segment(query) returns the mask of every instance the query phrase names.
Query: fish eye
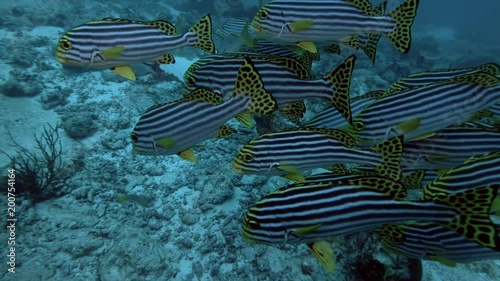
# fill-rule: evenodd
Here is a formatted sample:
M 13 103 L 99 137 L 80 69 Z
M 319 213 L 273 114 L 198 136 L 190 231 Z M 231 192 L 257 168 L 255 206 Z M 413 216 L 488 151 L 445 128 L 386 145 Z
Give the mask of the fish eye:
M 358 131 L 365 129 L 365 126 L 363 122 L 359 121 L 354 121 L 353 124 L 354 129 Z
M 246 221 L 246 225 L 251 228 L 256 229 L 254 228 L 259 228 L 260 226 L 260 225 L 257 221 L 251 220 L 250 219 Z
M 241 158 L 244 162 L 248 163 L 252 161 L 253 161 L 253 156 L 249 153 L 244 153 L 241 157 Z
M 264 10 L 265 11 L 261 11 L 259 14 L 259 18 L 262 19 L 266 19 L 268 16 L 268 12 Z
M 193 77 L 189 77 L 187 81 L 188 86 L 195 86 L 196 82 L 194 78 Z
M 71 49 L 72 47 L 72 45 L 70 41 L 66 39 L 62 39 L 59 45 L 62 49 L 67 50 Z
M 131 136 L 131 138 L 133 142 L 137 142 L 138 141 L 138 137 L 136 133 L 132 133 Z

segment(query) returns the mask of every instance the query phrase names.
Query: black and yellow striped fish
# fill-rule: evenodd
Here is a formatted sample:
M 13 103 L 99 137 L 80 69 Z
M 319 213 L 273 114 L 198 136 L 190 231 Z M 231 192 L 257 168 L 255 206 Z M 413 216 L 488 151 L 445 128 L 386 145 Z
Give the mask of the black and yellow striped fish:
M 236 53 L 234 54 L 212 55 L 203 58 L 191 65 L 184 75 L 185 85 L 184 92 L 186 93 L 197 88 L 206 88 L 225 96 L 230 95 L 239 66 L 245 57 L 250 57 L 261 76 L 266 88 L 278 103 L 278 107 L 286 114 L 297 119 L 302 117 L 303 112 L 298 112 L 289 107 L 290 105 L 304 100 L 308 98 L 320 98 L 327 99 L 338 110 L 349 124 L 352 119 L 349 102 L 349 92 L 351 77 L 356 57 L 352 55 L 341 63 L 327 75 L 321 79 L 313 80 L 307 68 L 294 58 L 270 56 L 264 54 L 248 53 Z
M 406 140 L 426 137 L 438 130 L 467 121 L 479 111 L 500 102 L 500 79 L 484 72 L 478 72 L 472 74 L 455 77 L 449 80 L 387 94 L 368 105 L 365 109 L 361 111 L 353 121 L 354 125 L 343 128 L 357 139 L 359 145 L 363 147 L 371 146 L 398 135 L 404 135 Z
M 489 259 L 500 259 L 500 251 L 495 250 L 484 246 L 436 223 L 408 223 L 406 224 L 385 226 L 376 232 L 380 233 L 383 237 L 382 244 L 383 248 L 390 253 L 421 259 L 437 261 L 448 266 L 454 266 L 458 263 L 472 262 Z M 404 238 L 401 241 L 400 237 Z
M 263 114 L 268 114 L 276 109 L 276 102 L 265 89 L 261 79 L 250 59 L 245 59 L 238 73 L 234 90 L 233 97 L 226 101 L 216 94 L 205 89 L 199 89 L 179 100 L 163 104 L 153 106 L 144 113 L 136 125 L 131 136 L 134 153 L 144 155 L 160 155 L 177 154 L 188 161 L 195 161 L 191 148 L 203 140 L 221 135 L 220 128 L 230 119 L 247 110 L 254 113 Z M 245 124 L 251 124 L 251 116 L 241 118 Z
M 425 200 L 413 202 L 403 200 L 405 192 L 402 184 L 385 178 L 370 176 L 357 178 L 336 182 L 324 182 L 308 184 L 296 184 L 284 187 L 267 195 L 250 208 L 243 220 L 242 235 L 247 242 L 269 244 L 298 243 L 308 243 L 364 231 L 371 231 L 388 224 L 395 224 L 407 222 L 432 222 L 440 225 L 478 243 L 483 246 L 500 251 L 500 232 L 490 219 L 490 210 L 497 196 L 500 184 L 471 189 L 458 193 L 442 192 L 438 194 L 430 193 Z
M 401 174 L 400 161 L 403 150 L 403 138 L 397 137 L 366 150 L 360 149 L 355 145 L 355 140 L 347 134 L 339 130 L 331 129 L 307 128 L 298 128 L 263 134 L 244 146 L 237 155 L 232 165 L 235 172 L 243 174 L 278 175 L 282 175 L 286 178 L 304 183 L 303 172 L 316 168 L 327 168 L 336 164 L 349 163 L 363 164 L 374 166 L 377 172 L 399 181 Z
M 92 69 L 110 69 L 129 79 L 135 80 L 134 72 L 129 65 L 135 63 L 149 62 L 164 63 L 175 63 L 174 57 L 168 52 L 186 46 L 194 46 L 211 53 L 216 52 L 212 38 L 212 25 L 210 15 L 205 15 L 200 21 L 183 34 L 177 35 L 174 25 L 167 21 L 161 20 L 146 22 L 123 19 L 107 18 L 92 21 L 74 28 L 63 35 L 59 41 L 56 52 L 56 60 L 65 65 L 84 67 Z
M 369 34 L 384 34 L 400 52 L 405 53 L 409 51 L 411 43 L 411 28 L 415 17 L 419 2 L 418 0 L 406 0 L 398 7 L 385 16 L 371 16 L 371 4 L 366 0 L 350 0 L 346 1 L 332 0 L 314 0 L 310 1 L 296 0 L 274 0 L 263 6 L 254 18 L 251 24 L 253 31 L 258 37 L 285 45 L 296 45 L 306 50 L 316 53 L 318 47 L 327 47 L 334 44 L 343 43 L 353 46 L 353 41 L 358 41 L 357 36 Z

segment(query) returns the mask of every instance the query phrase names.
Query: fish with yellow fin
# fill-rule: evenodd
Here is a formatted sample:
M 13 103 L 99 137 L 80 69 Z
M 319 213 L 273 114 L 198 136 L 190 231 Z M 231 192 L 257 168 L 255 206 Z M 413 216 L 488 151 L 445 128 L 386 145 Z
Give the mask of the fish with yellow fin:
M 228 120 L 234 117 L 247 126 L 251 126 L 251 116 L 248 112 L 263 114 L 268 114 L 276 109 L 277 103 L 265 89 L 261 79 L 251 60 L 246 58 L 240 68 L 237 76 L 232 98 L 225 101 L 221 96 L 206 89 L 198 89 L 179 100 L 153 106 L 144 113 L 137 123 L 131 135 L 133 150 L 134 154 L 147 155 L 162 155 L 177 154 L 182 158 L 192 162 L 196 161 L 191 148 L 202 141 L 212 137 L 223 136 L 231 133 L 231 129 L 222 127 Z
M 134 70 L 129 65 L 134 63 L 151 62 L 166 64 L 175 62 L 174 57 L 168 52 L 187 46 L 193 46 L 211 53 L 215 53 L 215 47 L 212 38 L 212 24 L 210 15 L 206 15 L 196 24 L 183 34 L 176 34 L 176 29 L 173 24 L 165 20 L 147 21 L 139 21 L 117 18 L 107 18 L 94 20 L 74 28 L 66 33 L 60 38 L 56 51 L 56 58 L 61 64 L 82 67 L 92 69 L 111 69 L 116 73 L 130 80 L 135 80 Z
M 419 0 L 405 0 L 402 4 L 386 15 L 378 15 L 378 10 L 385 11 L 385 6 L 372 13 L 371 6 L 368 0 L 348 0 L 344 1 L 334 0 L 314 0 L 310 1 L 298 0 L 274 0 L 266 4 L 258 11 L 251 24 L 252 29 L 256 37 L 286 45 L 295 45 L 305 50 L 316 53 L 318 48 L 325 47 L 341 43 L 355 47 L 360 45 L 358 36 L 385 35 L 389 40 L 400 52 L 405 53 L 409 51 L 411 43 L 411 28 L 418 9 Z M 375 44 L 378 40 L 376 37 Z

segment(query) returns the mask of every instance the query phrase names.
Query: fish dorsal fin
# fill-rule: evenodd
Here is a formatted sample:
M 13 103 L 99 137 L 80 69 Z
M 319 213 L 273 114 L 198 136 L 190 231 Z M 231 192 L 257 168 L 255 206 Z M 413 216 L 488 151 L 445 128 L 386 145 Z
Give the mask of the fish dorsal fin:
M 479 66 L 477 69 L 479 69 L 478 70 L 489 74 L 494 76 L 498 76 L 500 71 L 500 67 L 498 64 L 494 63 L 490 63 Z
M 466 75 L 455 77 L 447 81 L 443 82 L 444 83 L 449 83 L 462 82 L 465 84 L 475 84 L 480 85 L 484 87 L 491 87 L 499 84 L 500 82 L 499 78 L 496 77 L 490 74 L 483 72 L 476 72 L 478 73 L 474 73 Z
M 367 13 L 365 13 L 369 16 L 377 17 L 384 16 L 386 11 L 387 3 L 387 1 L 384 1 L 378 5 L 372 10 Z
M 185 95 L 182 99 L 182 100 L 186 100 L 199 101 L 208 102 L 216 105 L 222 103 L 225 99 L 220 95 L 209 90 L 204 88 L 199 88 Z
M 371 91 L 362 95 L 361 95 L 351 98 L 351 101 L 356 101 L 366 99 L 376 99 L 380 98 L 384 96 L 385 92 L 384 90 L 377 90 L 375 91 Z
M 345 132 L 341 130 L 336 129 L 324 128 L 314 128 L 309 127 L 305 128 L 301 128 L 300 130 L 303 130 L 311 132 L 323 134 L 328 136 L 342 143 L 345 147 L 352 148 L 356 146 L 356 141 L 352 136 Z M 295 128 L 291 130 L 296 130 Z
M 165 20 L 154 20 L 156 21 L 152 21 L 145 23 L 160 30 L 166 34 L 171 36 L 175 35 L 176 31 L 176 30 L 175 26 L 171 23 Z
M 379 176 L 362 176 L 347 180 L 348 184 L 352 184 L 352 185 L 370 189 L 374 191 L 396 200 L 405 200 L 407 197 L 407 190 L 403 184 L 401 183 L 387 178 L 383 178 Z
M 384 142 L 370 148 L 371 151 L 376 153 L 380 156 L 382 160 L 380 164 L 374 168 L 376 172 L 381 175 L 387 176 L 393 180 L 397 181 L 401 180 L 402 176 L 401 163 L 401 159 L 403 151 L 404 136 L 396 136 Z
M 175 59 L 173 55 L 169 54 L 165 54 L 163 55 L 154 61 L 155 62 L 161 64 L 173 64 L 175 63 Z
M 349 124 L 353 124 L 351 108 L 350 103 L 350 96 L 349 92 L 350 88 L 352 74 L 354 66 L 356 60 L 356 56 L 352 55 L 341 63 L 331 72 L 323 78 L 323 80 L 333 84 L 335 89 L 335 94 L 332 95 L 331 100 L 332 104 L 345 119 Z
M 297 102 L 292 102 L 287 104 L 283 107 L 279 108 L 279 111 L 286 115 L 292 123 L 299 124 L 300 120 L 304 115 L 306 109 L 305 105 L 303 101 L 295 101 Z
M 334 270 L 334 256 L 332 248 L 329 242 L 327 241 L 321 241 L 317 242 L 309 243 L 307 245 L 311 251 L 318 261 L 320 261 L 324 268 L 329 272 L 333 272 Z
M 312 77 L 306 66 L 305 66 L 299 61 L 295 59 L 288 57 L 281 57 L 275 56 L 265 60 L 267 60 L 273 63 L 275 63 L 282 66 L 286 69 L 295 74 L 301 79 L 306 80 L 312 79 Z
M 377 46 L 381 36 L 381 34 L 377 34 L 373 33 L 375 34 L 369 34 L 366 41 L 362 45 L 360 42 L 360 47 L 365 53 L 372 62 L 373 63 L 375 63 Z
M 364 13 L 364 14 L 369 15 L 372 11 L 372 4 L 367 0 L 348 0 L 347 2 L 356 7 Z

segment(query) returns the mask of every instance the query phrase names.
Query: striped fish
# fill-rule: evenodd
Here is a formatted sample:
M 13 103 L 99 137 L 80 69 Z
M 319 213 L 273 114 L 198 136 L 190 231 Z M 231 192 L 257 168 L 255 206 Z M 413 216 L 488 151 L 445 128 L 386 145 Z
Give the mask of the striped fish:
M 265 91 L 262 81 L 250 59 L 245 59 L 239 70 L 234 91 L 234 96 L 223 103 L 221 97 L 205 89 L 199 89 L 179 100 L 151 107 L 141 117 L 135 127 L 131 136 L 133 144 L 133 152 L 142 155 L 161 155 L 176 154 L 189 161 L 196 161 L 191 149 L 195 145 L 204 140 L 218 135 L 219 129 L 230 119 L 247 110 L 260 114 L 267 114 L 276 109 L 276 102 L 269 93 Z
M 460 193 L 443 193 L 428 200 L 412 202 L 400 199 L 404 188 L 401 184 L 385 178 L 369 176 L 344 181 L 327 183 L 295 184 L 282 188 L 267 195 L 250 208 L 243 220 L 242 233 L 243 238 L 246 242 L 267 244 L 300 243 L 307 243 L 379 228 L 386 224 L 394 224 L 408 222 L 433 222 L 445 227 L 479 243 L 485 247 L 500 251 L 500 242 L 499 231 L 489 218 L 489 211 L 495 200 L 500 184 L 470 190 Z M 468 229 L 464 234 L 462 229 Z
M 406 139 L 424 138 L 433 132 L 450 126 L 462 123 L 470 119 L 475 113 L 492 105 L 500 102 L 500 79 L 483 72 L 457 77 L 450 80 L 385 95 L 368 105 L 353 121 L 354 125 L 343 128 L 357 139 L 360 146 L 365 147 L 371 146 L 398 135 L 404 135 Z
M 379 232 L 383 235 L 382 246 L 386 251 L 397 254 L 420 259 L 437 261 L 449 266 L 453 266 L 457 263 L 471 262 L 489 259 L 500 259 L 500 252 L 490 248 L 484 247 L 478 243 L 447 229 L 439 224 L 431 223 L 408 223 L 408 224 L 384 226 Z M 404 241 L 398 238 L 404 236 Z M 394 233 L 398 234 L 393 238 Z M 384 235 L 384 233 L 389 233 L 389 235 Z
M 323 128 L 327 128 L 336 129 L 348 125 L 346 121 L 339 113 L 335 108 L 329 107 L 316 115 L 310 120 L 305 123 L 303 127 Z M 360 96 L 355 97 L 350 99 L 351 113 L 354 118 L 368 105 L 383 95 L 385 91 L 373 91 Z
M 411 41 L 411 29 L 419 2 L 418 0 L 406 0 L 398 7 L 385 16 L 374 16 L 370 14 L 371 4 L 366 0 L 351 0 L 347 1 L 331 0 L 314 0 L 310 1 L 296 0 L 274 0 L 263 6 L 258 12 L 251 24 L 253 31 L 258 37 L 285 45 L 297 45 L 311 52 L 317 52 L 317 47 L 326 47 L 340 43 L 351 45 L 353 40 L 357 40 L 357 36 L 369 34 L 384 34 L 400 52 L 405 53 L 409 52 Z
M 304 182 L 302 172 L 316 168 L 327 168 L 336 164 L 349 163 L 364 164 L 374 166 L 376 171 L 398 181 L 401 176 L 400 161 L 403 139 L 398 137 L 366 150 L 359 149 L 355 145 L 355 140 L 347 134 L 339 130 L 331 129 L 299 128 L 264 134 L 253 140 L 242 148 L 234 160 L 232 165 L 235 172 L 242 174 L 283 175 L 287 178 L 300 182 Z
M 487 63 L 489 64 L 484 64 L 477 67 L 466 68 L 456 69 L 451 69 L 433 70 L 425 72 L 413 74 L 394 83 L 390 87 L 386 92 L 391 93 L 401 91 L 412 88 L 420 87 L 456 78 L 456 77 L 468 75 L 476 73 L 481 72 L 487 73 L 494 76 L 498 76 L 500 72 L 500 66 L 495 63 Z
M 175 63 L 174 57 L 167 52 L 186 46 L 194 46 L 211 53 L 216 52 L 212 39 L 212 25 L 210 15 L 206 15 L 185 34 L 177 35 L 174 25 L 167 21 L 159 20 L 149 22 L 110 18 L 95 20 L 79 26 L 67 32 L 60 38 L 56 52 L 56 58 L 61 64 L 96 69 L 110 69 L 120 75 L 135 81 L 135 74 L 129 65 L 133 63 L 149 62 L 164 63 Z
M 444 172 L 432 182 L 427 184 L 425 187 L 430 193 L 438 195 L 443 192 L 462 192 L 469 189 L 492 185 L 500 183 L 500 149 L 498 150 L 484 155 L 472 157 L 460 165 Z
M 439 130 L 434 132 L 432 136 L 427 138 L 413 141 L 406 141 L 404 145 L 404 151 L 402 159 L 402 165 L 416 169 L 429 169 L 434 170 L 449 169 L 460 165 L 472 156 L 482 155 L 493 151 L 500 150 L 500 128 L 485 128 L 483 123 L 468 123 L 465 125 L 454 126 Z
M 312 80 L 308 70 L 299 62 L 291 58 L 270 56 L 252 53 L 238 53 L 236 54 L 213 55 L 205 57 L 191 65 L 184 75 L 185 85 L 184 92 L 186 93 L 197 88 L 206 88 L 226 96 L 230 95 L 239 65 L 245 57 L 250 57 L 261 76 L 267 89 L 278 103 L 279 110 L 285 110 L 288 116 L 294 116 L 295 112 L 289 109 L 288 105 L 310 98 L 319 98 L 328 99 L 348 122 L 352 119 L 349 102 L 349 91 L 351 74 L 354 66 L 355 56 L 349 57 L 322 79 Z M 298 118 L 302 117 L 302 112 L 295 115 Z

